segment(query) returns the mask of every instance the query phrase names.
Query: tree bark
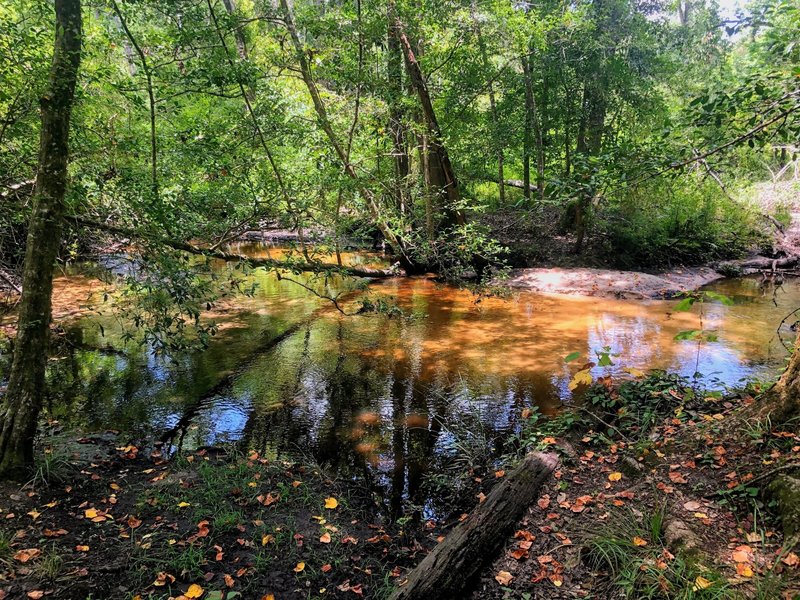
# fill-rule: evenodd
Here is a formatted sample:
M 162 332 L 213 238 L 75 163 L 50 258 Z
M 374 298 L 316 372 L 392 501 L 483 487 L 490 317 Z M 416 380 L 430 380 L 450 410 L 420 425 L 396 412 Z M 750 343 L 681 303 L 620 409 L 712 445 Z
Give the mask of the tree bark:
M 41 120 L 40 143 L 34 202 L 27 239 L 17 336 L 7 392 L 0 411 L 0 477 L 22 477 L 33 464 L 34 437 L 43 399 L 51 317 L 52 283 L 55 262 L 60 243 L 63 218 L 69 147 L 69 127 L 81 51 L 82 25 L 80 0 L 55 0 L 56 25 L 54 49 L 48 88 L 41 100 Z
M 444 217 L 443 226 L 450 226 L 455 224 L 463 225 L 465 221 L 463 213 L 459 208 L 460 198 L 458 182 L 446 148 L 444 144 L 441 130 L 432 103 L 427 84 L 414 52 L 399 20 L 396 25 L 398 35 L 403 51 L 406 67 L 412 85 L 420 101 L 423 116 L 429 133 L 428 146 L 429 171 L 431 180 L 431 184 L 444 205 L 439 207 Z
M 531 453 L 527 456 L 519 466 L 491 491 L 484 501 L 439 544 L 409 575 L 392 595 L 390 600 L 429 600 L 467 597 L 462 592 L 470 580 L 504 543 L 506 534 L 535 500 L 544 481 L 556 467 L 558 460 L 554 454 Z

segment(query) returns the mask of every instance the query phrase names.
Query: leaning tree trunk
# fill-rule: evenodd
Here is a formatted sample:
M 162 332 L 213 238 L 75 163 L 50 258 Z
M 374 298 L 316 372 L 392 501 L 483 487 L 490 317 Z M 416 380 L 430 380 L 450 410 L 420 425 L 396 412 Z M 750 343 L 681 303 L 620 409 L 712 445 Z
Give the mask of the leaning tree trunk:
M 42 406 L 48 350 L 53 271 L 60 240 L 64 211 L 64 198 L 67 176 L 69 125 L 81 51 L 82 28 L 80 0 L 55 0 L 56 19 L 55 42 L 48 89 L 41 100 L 41 121 L 40 144 L 34 202 L 27 238 L 17 336 L 7 393 L 0 411 L 0 476 L 20 476 L 33 464 L 33 443 L 38 417 Z

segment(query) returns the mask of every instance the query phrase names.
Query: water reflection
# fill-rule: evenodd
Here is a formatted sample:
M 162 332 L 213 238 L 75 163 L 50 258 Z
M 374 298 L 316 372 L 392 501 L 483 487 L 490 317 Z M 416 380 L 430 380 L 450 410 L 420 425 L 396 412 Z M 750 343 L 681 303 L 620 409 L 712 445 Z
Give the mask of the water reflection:
M 74 323 L 58 358 L 49 369 L 51 416 L 98 430 L 113 428 L 155 437 L 185 449 L 231 441 L 271 457 L 301 453 L 344 474 L 365 479 L 396 512 L 405 498 L 422 504 L 422 480 L 435 458 L 453 449 L 452 422 L 468 419 L 471 431 L 496 447 L 517 426 L 522 408 L 535 406 L 550 414 L 572 399 L 566 385 L 580 363 L 565 364 L 563 357 L 578 350 L 588 360 L 595 350 L 608 346 L 617 357 L 610 371 L 618 375 L 626 368 L 665 368 L 691 376 L 696 370 L 732 385 L 744 377 L 766 373 L 780 365 L 785 355 L 773 331 L 785 314 L 800 304 L 800 286 L 793 279 L 773 298 L 750 279 L 721 282 L 714 289 L 735 298 L 736 306 L 704 305 L 703 328 L 716 330 L 720 341 L 702 345 L 672 339 L 680 331 L 700 327 L 699 312 L 675 313 L 671 302 L 647 302 L 540 296 L 522 292 L 509 299 L 484 298 L 423 278 L 396 279 L 373 283 L 371 292 L 394 300 L 404 313 L 404 317 L 377 315 L 344 317 L 325 302 L 296 286 L 260 272 L 252 276 L 259 285 L 254 296 L 228 299 L 213 313 L 222 325 L 209 349 L 170 361 L 136 348 L 121 349 L 112 318 L 103 314 L 86 315 Z M 77 277 L 60 279 L 57 287 L 86 303 L 86 281 Z M 348 254 L 344 261 L 376 264 L 374 255 Z M 266 252 L 265 248 L 241 246 L 238 252 Z M 323 283 L 335 292 L 339 282 Z

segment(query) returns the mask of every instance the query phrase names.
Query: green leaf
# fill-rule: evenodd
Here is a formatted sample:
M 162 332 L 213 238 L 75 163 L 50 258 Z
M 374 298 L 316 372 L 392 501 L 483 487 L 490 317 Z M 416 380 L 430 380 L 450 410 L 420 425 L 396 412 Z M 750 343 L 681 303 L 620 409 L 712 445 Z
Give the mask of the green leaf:
M 678 312 L 685 312 L 690 310 L 695 302 L 696 301 L 696 297 L 687 297 L 682 300 L 674 307 L 673 306 L 673 311 Z
M 579 352 L 573 352 L 564 357 L 563 362 L 568 363 L 575 360 L 580 357 L 581 353 Z
M 706 297 L 711 300 L 717 301 L 727 306 L 734 306 L 734 301 L 729 297 L 719 293 L 710 291 L 706 291 L 705 294 Z
M 598 366 L 604 367 L 613 365 L 613 363 L 608 352 L 598 353 Z
M 677 334 L 674 338 L 675 341 L 693 340 L 697 338 L 700 333 L 700 330 L 685 330 L 687 331 L 682 331 Z

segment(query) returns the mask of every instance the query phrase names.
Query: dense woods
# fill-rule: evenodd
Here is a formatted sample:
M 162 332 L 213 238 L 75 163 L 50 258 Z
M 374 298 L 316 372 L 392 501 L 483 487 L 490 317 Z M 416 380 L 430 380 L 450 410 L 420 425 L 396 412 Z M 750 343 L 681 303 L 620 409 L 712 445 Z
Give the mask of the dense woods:
M 752 0 L 741 8 L 708 0 L 423 0 L 221 0 L 9 0 L 0 7 L 0 288 L 16 329 L 5 341 L 0 379 L 0 477 L 25 481 L 36 471 L 36 432 L 46 408 L 48 360 L 66 335 L 51 322 L 55 268 L 120 255 L 129 268 L 108 269 L 104 281 L 115 287 L 114 316 L 126 326 L 122 340 L 168 362 L 207 349 L 220 327 L 209 315 L 224 299 L 253 294 L 252 272 L 263 269 L 348 318 L 366 312 L 396 319 L 404 310 L 384 300 L 347 305 L 358 278 L 435 277 L 437 283 L 471 288 L 478 302 L 508 293 L 500 289 L 512 269 L 600 267 L 660 273 L 709 265 L 726 277 L 756 273 L 777 308 L 778 290 L 797 273 L 800 158 L 800 7 L 796 0 Z M 647 379 L 636 403 L 592 369 L 611 366 L 612 349 L 591 348 L 588 363 L 569 376 L 568 390 L 594 390 L 569 426 L 543 425 L 527 406 L 521 412 L 548 435 L 515 438 L 520 453 L 553 445 L 575 427 L 582 433 L 558 448 L 569 466 L 601 430 L 613 465 L 618 448 L 637 449 L 630 468 L 655 490 L 657 475 L 644 469 L 653 439 L 672 439 L 666 420 L 720 421 L 697 405 L 700 385 Z M 426 548 L 405 531 L 396 500 L 390 506 L 405 567 L 418 569 L 385 589 L 368 597 L 431 597 L 433 587 L 471 586 L 540 493 L 557 464 L 552 456 L 528 473 L 529 454 L 510 478 L 498 485 L 422 563 Z M 776 328 L 788 360 L 782 376 L 739 392 L 722 439 L 745 443 L 737 428 L 764 421 L 776 437 L 796 439 L 800 386 L 800 351 L 780 337 L 783 325 L 796 332 L 796 307 Z M 795 458 L 735 482 L 760 481 L 788 536 L 773 565 L 761 565 L 766 582 L 777 565 L 797 566 L 792 520 L 800 505 Z M 699 327 L 674 337 L 697 344 L 697 366 L 703 345 L 718 341 L 705 327 L 704 303 L 730 299 L 694 285 L 669 313 L 699 309 Z M 292 248 L 276 256 L 241 253 L 235 242 L 283 234 Z M 416 444 L 430 461 L 442 424 L 425 421 L 431 441 L 417 440 L 407 418 L 392 444 Z M 692 567 L 668 585 L 702 594 L 717 581 Z M 272 482 L 292 473 L 294 489 L 305 471 L 281 471 L 255 453 L 247 465 Z M 661 394 L 665 401 L 634 423 L 630 439 L 625 418 Z M 561 587 L 563 568 L 548 567 L 553 557 L 541 563 L 540 578 Z M 684 440 L 668 474 L 699 457 Z M 381 264 L 347 262 L 351 250 L 380 252 Z M 576 515 L 601 494 L 557 501 Z M 623 560 L 602 553 L 592 569 L 613 572 Z M 627 597 L 696 597 L 664 592 L 645 596 L 637 579 Z M 522 535 L 515 559 L 528 559 L 531 532 Z M 492 478 L 488 470 L 465 470 L 478 486 Z M 205 395 L 176 421 L 189 421 L 211 396 Z M 504 569 L 488 583 L 506 587 L 514 577 Z M 394 381 L 392 417 L 397 426 L 400 397 Z M 343 594 L 363 592 L 348 580 L 336 588 Z M 414 506 L 414 519 L 424 535 L 424 510 Z M 598 479 L 620 482 L 622 466 Z M 526 481 L 516 500 L 502 491 Z M 299 318 L 276 341 L 301 331 Z M 138 460 L 125 442 L 120 459 Z M 245 478 L 224 485 L 257 487 Z M 201 597 L 192 584 L 181 597 Z M 151 454 L 160 460 L 163 437 Z

